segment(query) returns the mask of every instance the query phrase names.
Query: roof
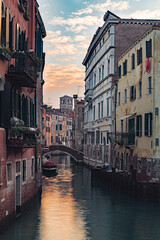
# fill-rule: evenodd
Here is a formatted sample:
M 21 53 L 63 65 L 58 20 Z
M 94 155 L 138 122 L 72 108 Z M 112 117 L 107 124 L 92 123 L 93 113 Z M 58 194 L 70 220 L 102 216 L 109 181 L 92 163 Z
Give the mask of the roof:
M 147 30 L 143 35 L 142 33 L 142 36 L 129 47 L 118 59 L 117 62 L 122 58 L 123 58 L 124 55 L 125 57 L 126 53 L 127 53 L 137 44 L 149 34 L 154 30 L 159 30 L 160 32 L 160 23 L 159 25 L 153 26 Z
M 134 18 L 127 19 L 123 19 L 119 17 L 113 13 L 109 11 L 107 11 L 104 16 L 105 21 L 102 27 L 97 29 L 96 33 L 94 35 L 87 51 L 87 53 L 82 63 L 84 65 L 86 65 L 92 53 L 104 32 L 110 25 L 110 24 L 114 24 L 113 25 L 121 23 L 122 24 L 134 24 L 132 23 L 141 24 L 160 24 L 160 20 L 158 19 L 132 19 Z

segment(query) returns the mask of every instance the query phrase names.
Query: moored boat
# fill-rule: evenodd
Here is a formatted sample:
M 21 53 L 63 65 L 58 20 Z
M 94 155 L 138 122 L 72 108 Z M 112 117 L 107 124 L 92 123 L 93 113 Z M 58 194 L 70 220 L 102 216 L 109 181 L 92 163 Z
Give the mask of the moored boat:
M 50 161 L 46 161 L 43 165 L 43 174 L 48 176 L 49 175 L 53 175 L 57 173 L 57 166 L 54 162 Z

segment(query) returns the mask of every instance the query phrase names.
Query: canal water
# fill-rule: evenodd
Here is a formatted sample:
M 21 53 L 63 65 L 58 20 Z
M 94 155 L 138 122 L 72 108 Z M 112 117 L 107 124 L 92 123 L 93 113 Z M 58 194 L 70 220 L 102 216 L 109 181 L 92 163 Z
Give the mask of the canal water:
M 54 160 L 58 165 L 59 170 L 58 175 L 51 178 L 43 177 L 43 190 L 41 198 L 22 216 L 13 224 L 9 228 L 3 235 L 0 235 L 0 240 L 160 240 L 160 205 L 152 203 L 144 203 L 135 200 L 125 195 L 116 192 L 95 182 L 91 182 L 91 173 L 89 169 L 82 166 L 78 166 L 71 160 L 69 156 L 54 156 Z

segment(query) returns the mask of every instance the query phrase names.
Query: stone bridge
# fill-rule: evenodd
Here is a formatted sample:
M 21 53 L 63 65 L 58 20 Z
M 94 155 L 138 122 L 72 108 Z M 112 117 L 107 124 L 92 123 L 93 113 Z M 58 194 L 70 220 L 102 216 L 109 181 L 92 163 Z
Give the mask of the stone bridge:
M 43 154 L 44 156 L 48 153 L 50 152 L 57 151 L 57 150 L 65 153 L 69 155 L 73 158 L 74 158 L 76 162 L 83 162 L 83 152 L 80 151 L 76 149 L 68 147 L 69 146 L 63 145 L 52 145 L 45 147 L 43 150 Z

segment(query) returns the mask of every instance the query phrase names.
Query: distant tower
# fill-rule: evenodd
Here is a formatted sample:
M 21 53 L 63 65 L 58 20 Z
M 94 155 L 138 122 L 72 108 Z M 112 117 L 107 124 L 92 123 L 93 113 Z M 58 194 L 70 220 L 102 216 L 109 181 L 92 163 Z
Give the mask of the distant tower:
M 67 109 L 72 111 L 73 107 L 73 98 L 69 96 L 65 95 L 62 97 L 60 97 L 60 109 L 62 110 Z

